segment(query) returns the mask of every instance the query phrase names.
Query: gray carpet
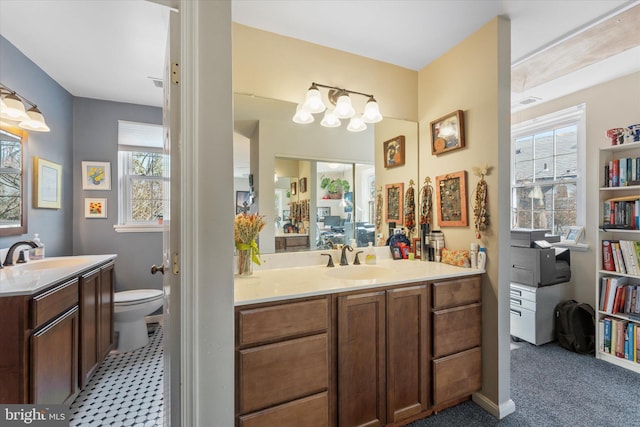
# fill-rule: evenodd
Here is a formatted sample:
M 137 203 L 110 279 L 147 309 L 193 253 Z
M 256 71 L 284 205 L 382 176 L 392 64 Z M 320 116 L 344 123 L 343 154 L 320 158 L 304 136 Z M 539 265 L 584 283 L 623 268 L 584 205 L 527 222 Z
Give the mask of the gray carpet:
M 638 426 L 640 422 L 640 374 L 616 366 L 596 359 L 592 356 L 579 355 L 565 350 L 553 342 L 539 347 L 525 343 L 519 348 L 511 351 L 511 397 L 516 406 L 516 412 L 498 421 L 472 402 L 467 402 L 411 424 L 410 427 L 441 426 L 604 426 Z

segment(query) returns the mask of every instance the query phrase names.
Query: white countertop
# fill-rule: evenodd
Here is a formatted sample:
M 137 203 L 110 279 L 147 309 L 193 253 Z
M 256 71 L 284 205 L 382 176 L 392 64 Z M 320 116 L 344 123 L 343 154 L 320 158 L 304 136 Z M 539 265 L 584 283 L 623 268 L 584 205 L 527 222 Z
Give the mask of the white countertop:
M 331 268 L 324 265 L 256 270 L 251 276 L 235 277 L 234 283 L 235 301 L 236 306 L 321 295 L 347 291 L 360 290 L 420 281 L 433 280 L 482 274 L 484 270 L 464 268 L 441 263 L 404 260 L 378 259 L 376 266 L 385 269 L 381 278 L 356 280 L 349 280 L 337 278 L 331 275 L 340 274 L 331 270 L 347 269 L 366 269 L 374 266 L 362 265 L 339 266 L 337 262 L 335 267 Z
M 95 266 L 102 264 L 117 257 L 117 254 L 108 254 L 104 255 L 90 255 L 59 257 L 48 257 L 41 260 L 31 260 L 24 264 L 18 264 L 14 266 L 10 266 L 0 269 L 0 297 L 22 295 L 32 295 L 60 281 L 76 276 L 79 272 L 90 269 Z M 42 267 L 46 265 L 48 268 L 39 268 L 38 263 Z M 60 264 L 55 267 L 55 263 Z

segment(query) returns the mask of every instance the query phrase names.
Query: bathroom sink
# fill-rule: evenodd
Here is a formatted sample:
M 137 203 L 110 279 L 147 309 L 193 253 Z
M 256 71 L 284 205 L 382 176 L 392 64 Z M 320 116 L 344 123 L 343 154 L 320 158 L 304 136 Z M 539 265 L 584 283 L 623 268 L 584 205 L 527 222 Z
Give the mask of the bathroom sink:
M 333 278 L 352 281 L 364 281 L 369 282 L 376 279 L 388 279 L 393 277 L 394 271 L 388 268 L 378 266 L 362 265 L 351 265 L 349 266 L 338 266 L 328 269 L 325 274 Z
M 91 261 L 90 258 L 80 256 L 78 257 L 70 256 L 72 257 L 60 257 L 46 258 L 42 260 L 33 260 L 23 264 L 16 264 L 10 268 L 26 271 L 30 271 L 62 268 L 73 267 L 85 264 Z

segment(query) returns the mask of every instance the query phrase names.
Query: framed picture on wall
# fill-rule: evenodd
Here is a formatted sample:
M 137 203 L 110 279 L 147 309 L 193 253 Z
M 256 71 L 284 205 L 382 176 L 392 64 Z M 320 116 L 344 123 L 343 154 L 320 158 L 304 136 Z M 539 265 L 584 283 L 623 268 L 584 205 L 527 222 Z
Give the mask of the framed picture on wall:
M 305 177 L 302 178 L 301 177 L 299 181 L 300 193 L 306 193 L 307 191 L 307 178 Z
M 33 208 L 61 209 L 61 190 L 62 180 L 61 176 L 62 170 L 62 165 L 37 157 L 34 157 L 34 179 Z
M 436 176 L 436 198 L 438 205 L 437 213 L 438 215 L 438 223 L 440 227 L 453 226 L 468 226 L 466 187 L 466 171 L 460 171 L 444 175 Z
M 292 182 L 290 185 L 290 195 L 293 196 L 297 194 L 297 186 L 296 182 Z
M 88 161 L 82 161 L 82 174 L 83 190 L 111 190 L 111 183 L 110 162 Z
M 401 135 L 394 138 L 383 143 L 384 168 L 390 168 L 405 165 L 405 135 Z
M 107 218 L 107 198 L 84 198 L 85 206 L 85 218 Z
M 386 201 L 386 222 L 394 222 L 398 225 L 403 225 L 403 183 L 397 183 L 395 184 L 389 184 L 385 185 Z
M 244 212 L 248 212 L 251 204 L 250 193 L 249 191 L 236 191 L 236 214 Z
M 431 127 L 432 149 L 432 154 L 436 155 L 459 149 L 465 147 L 464 120 L 464 115 L 462 110 L 457 110 L 429 123 Z
M 320 222 L 324 222 L 324 217 L 326 216 L 330 216 L 331 214 L 331 207 L 317 207 L 317 221 Z

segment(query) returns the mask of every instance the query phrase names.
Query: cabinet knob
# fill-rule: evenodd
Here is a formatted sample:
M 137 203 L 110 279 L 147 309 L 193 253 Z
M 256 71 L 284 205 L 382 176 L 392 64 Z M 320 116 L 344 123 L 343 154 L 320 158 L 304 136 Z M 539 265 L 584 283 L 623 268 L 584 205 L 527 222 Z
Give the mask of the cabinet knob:
M 156 265 L 152 265 L 151 270 L 151 274 L 155 274 L 158 272 L 159 272 L 164 275 L 165 267 L 166 266 L 162 265 L 158 267 Z

